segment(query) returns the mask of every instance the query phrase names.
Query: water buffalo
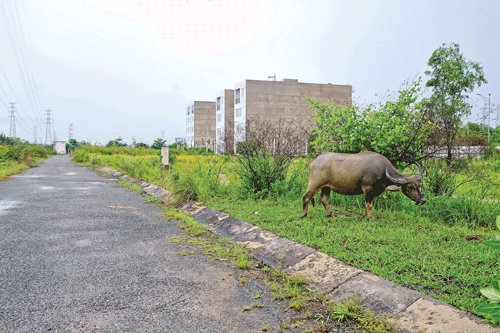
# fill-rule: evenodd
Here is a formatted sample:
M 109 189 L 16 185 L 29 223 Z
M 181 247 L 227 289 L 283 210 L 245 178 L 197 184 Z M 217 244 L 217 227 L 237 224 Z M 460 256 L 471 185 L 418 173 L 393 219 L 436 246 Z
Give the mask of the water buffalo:
M 374 198 L 395 185 L 400 187 L 401 192 L 418 205 L 424 205 L 427 201 L 420 192 L 420 186 L 423 175 L 422 167 L 417 164 L 419 171 L 418 176 L 408 176 L 401 173 L 395 168 L 387 158 L 379 154 L 371 152 L 363 152 L 355 154 L 331 153 L 324 153 L 319 156 L 311 163 L 308 189 L 303 196 L 303 208 L 302 217 L 307 216 L 308 205 L 311 200 L 314 207 L 314 196 L 321 189 L 320 198 L 329 216 L 333 216 L 328 200 L 332 190 L 336 193 L 344 195 L 365 195 L 365 217 L 373 219 L 372 210 Z

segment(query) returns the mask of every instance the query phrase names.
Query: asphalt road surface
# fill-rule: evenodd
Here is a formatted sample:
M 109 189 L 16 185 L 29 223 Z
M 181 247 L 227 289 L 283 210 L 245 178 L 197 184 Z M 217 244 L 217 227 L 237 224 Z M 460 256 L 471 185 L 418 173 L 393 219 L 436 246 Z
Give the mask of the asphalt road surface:
M 68 156 L 54 156 L 42 165 L 25 171 L 0 182 L 0 332 L 261 332 L 264 325 L 269 327 L 268 333 L 279 331 L 280 324 L 292 320 L 290 311 L 283 311 L 284 304 L 272 300 L 269 288 L 261 281 L 249 279 L 244 287 L 240 287 L 238 275 L 243 273 L 233 268 L 213 262 L 203 255 L 182 256 L 178 254 L 183 248 L 170 242 L 168 238 L 182 235 L 175 222 L 163 220 L 157 205 L 146 202 L 141 194 L 119 186 L 116 181 L 80 166 L 73 165 Z M 244 307 L 254 303 L 263 303 L 265 307 L 243 312 Z M 262 295 L 262 299 L 256 300 L 255 295 Z

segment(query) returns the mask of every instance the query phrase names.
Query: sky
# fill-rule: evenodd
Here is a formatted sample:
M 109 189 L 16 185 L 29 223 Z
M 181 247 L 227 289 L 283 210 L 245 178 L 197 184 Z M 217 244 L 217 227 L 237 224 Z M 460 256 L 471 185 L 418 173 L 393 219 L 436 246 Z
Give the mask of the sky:
M 492 110 L 496 108 L 500 99 L 500 1 L 460 0 L 405 1 L 345 0 L 88 0 L 0 0 L 0 132 L 9 135 L 11 103 L 15 103 L 16 136 L 32 142 L 44 143 L 47 137 L 46 110 L 51 110 L 50 139 L 68 140 L 71 128 L 73 139 L 102 145 L 119 137 L 129 144 L 134 140 L 150 144 L 162 136 L 169 144 L 179 137 L 186 137 L 186 107 L 193 101 L 215 100 L 216 92 L 233 88 L 235 84 L 246 79 L 267 80 L 269 75 L 276 75 L 277 81 L 287 78 L 314 83 L 350 84 L 354 87 L 353 100 L 359 104 L 377 103 L 381 95 L 398 90 L 405 81 L 421 76 L 424 83 L 428 78 L 424 72 L 429 69 L 427 63 L 433 51 L 442 45 L 458 44 L 465 58 L 482 64 L 488 82 L 475 90 L 470 99 L 474 104 L 472 121 L 481 121 L 485 101 L 477 93 L 487 98 L 491 95 Z M 491 117 L 491 126 L 497 125 L 495 111 Z

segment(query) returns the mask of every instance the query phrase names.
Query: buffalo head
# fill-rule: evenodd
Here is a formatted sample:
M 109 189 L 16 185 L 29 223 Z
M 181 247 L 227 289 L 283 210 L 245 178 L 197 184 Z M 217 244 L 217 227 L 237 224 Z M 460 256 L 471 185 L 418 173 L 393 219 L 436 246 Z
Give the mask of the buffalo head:
M 417 163 L 415 163 L 419 169 L 419 174 L 416 176 L 405 176 L 396 178 L 391 176 L 386 167 L 386 177 L 392 182 L 397 185 L 401 186 L 401 192 L 406 196 L 413 201 L 418 205 L 422 205 L 427 202 L 426 198 L 421 194 L 420 187 L 423 177 L 423 170 L 421 166 Z

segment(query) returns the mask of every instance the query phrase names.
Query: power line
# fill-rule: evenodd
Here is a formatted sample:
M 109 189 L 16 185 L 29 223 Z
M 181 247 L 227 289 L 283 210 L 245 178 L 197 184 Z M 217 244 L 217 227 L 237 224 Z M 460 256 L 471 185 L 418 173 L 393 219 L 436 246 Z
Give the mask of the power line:
M 20 24 L 16 20 L 14 11 L 11 7 L 15 8 L 20 23 L 20 17 L 16 4 L 12 5 L 6 1 L 4 6 L 0 1 L 0 9 L 2 9 L 2 13 L 12 47 L 14 56 L 19 70 L 19 77 L 24 87 L 25 92 L 34 115 L 37 122 L 41 123 L 40 111 L 36 112 L 34 105 L 34 100 L 36 100 L 33 86 L 35 85 L 30 79 L 30 72 L 33 79 L 33 74 L 26 54 L 25 53 L 21 39 L 23 35 L 20 31 L 22 28 Z M 2 69 L 3 74 L 13 93 L 14 91 Z M 16 96 L 16 100 L 20 101 Z

